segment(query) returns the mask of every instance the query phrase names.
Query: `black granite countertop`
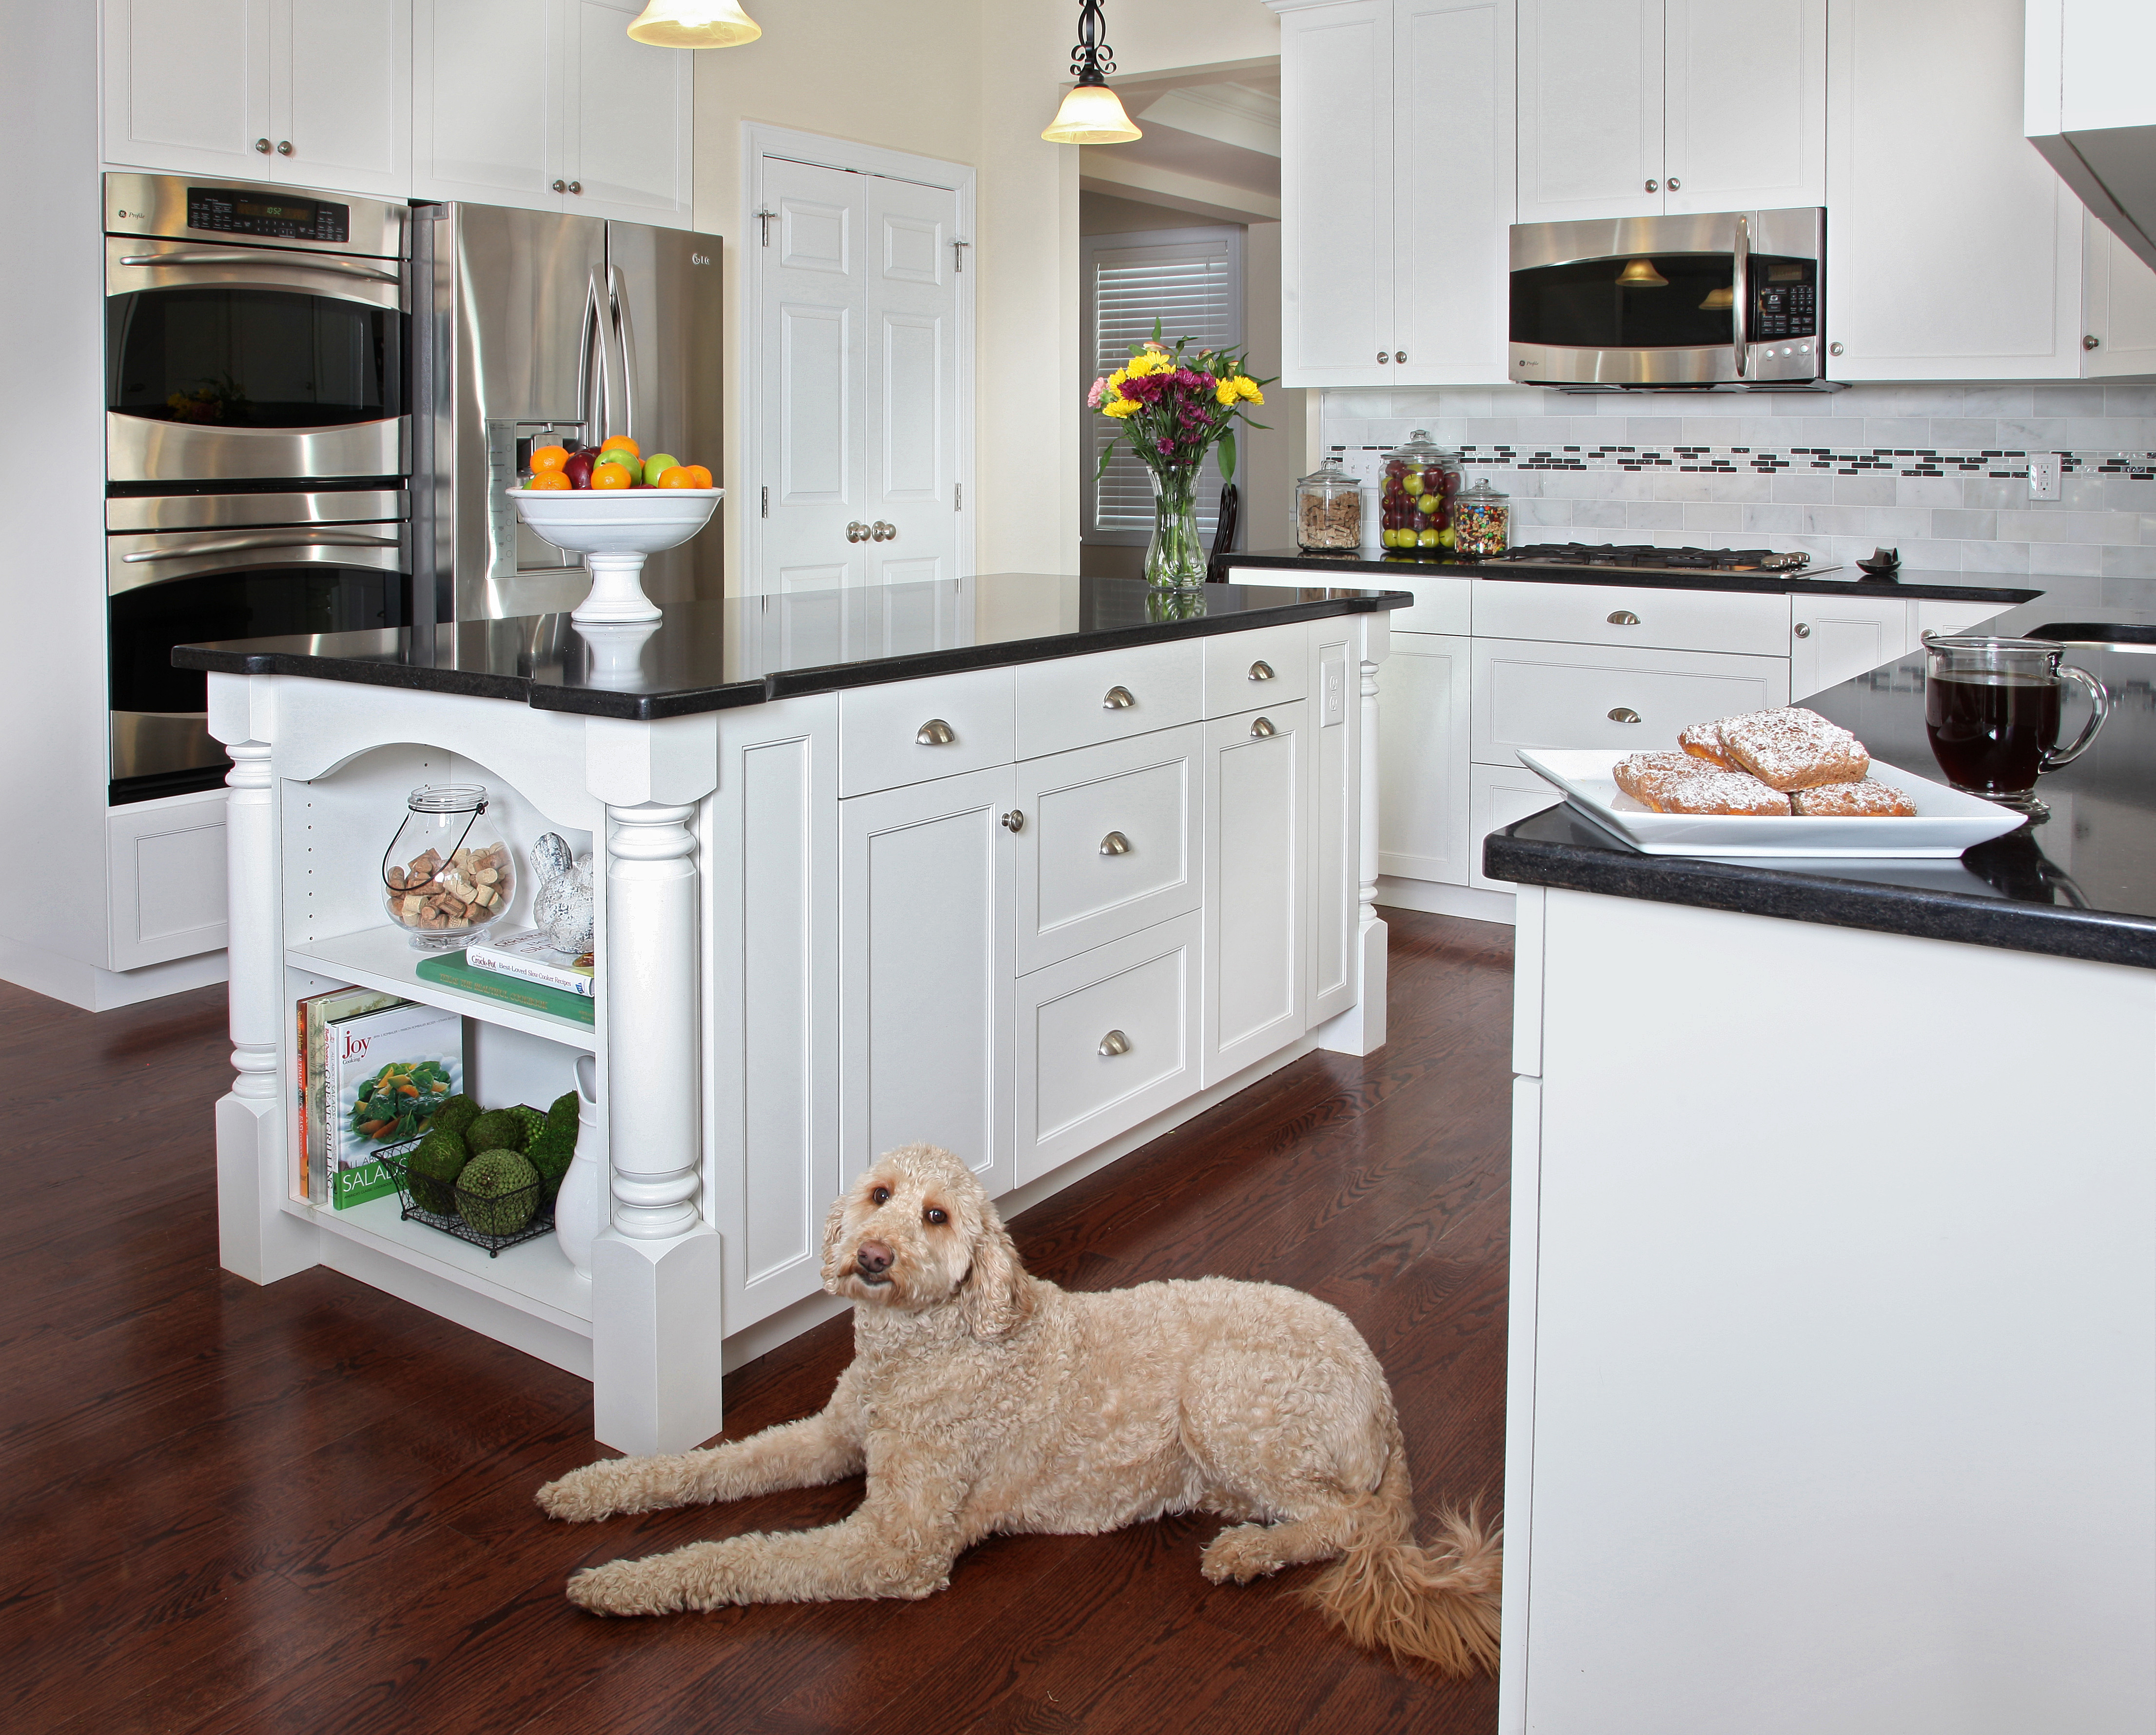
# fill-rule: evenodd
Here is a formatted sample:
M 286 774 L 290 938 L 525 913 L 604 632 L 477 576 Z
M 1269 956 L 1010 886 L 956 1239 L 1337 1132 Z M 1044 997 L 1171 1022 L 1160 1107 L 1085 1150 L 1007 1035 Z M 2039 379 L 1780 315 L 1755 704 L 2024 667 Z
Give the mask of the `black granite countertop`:
M 1966 852 L 1958 860 L 1720 860 L 1644 855 L 1563 802 L 1488 836 L 1485 870 L 1507 880 L 2156 968 L 2156 654 L 2071 645 L 2066 659 L 2101 679 L 2112 696 L 2109 721 L 2082 757 L 2043 778 L 2038 789 L 2050 817 Z M 1877 758 L 1922 774 L 1937 774 L 1923 726 L 1924 657 L 1907 657 L 1806 699 L 1803 703 L 1856 732 Z M 2059 621 L 2156 625 L 2156 582 L 2143 579 L 2056 578 L 2036 576 L 2015 581 L 2041 593 L 1986 624 L 1985 631 L 2028 634 Z M 2069 696 L 2065 729 L 2077 733 L 2086 705 Z
M 1174 592 L 1127 579 L 1004 573 L 950 581 L 746 597 L 668 607 L 658 624 L 578 627 L 561 613 L 412 629 L 214 642 L 175 648 L 176 666 L 217 673 L 288 675 L 523 702 L 542 710 L 650 721 L 840 689 L 1409 605 L 1411 594 L 1379 588 L 1214 583 Z

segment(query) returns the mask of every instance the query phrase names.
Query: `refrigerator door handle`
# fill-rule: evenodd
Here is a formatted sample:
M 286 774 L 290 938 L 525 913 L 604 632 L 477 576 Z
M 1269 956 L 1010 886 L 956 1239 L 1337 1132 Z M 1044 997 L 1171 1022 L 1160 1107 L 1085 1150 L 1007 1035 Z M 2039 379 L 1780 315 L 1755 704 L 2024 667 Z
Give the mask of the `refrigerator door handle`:
M 610 264 L 607 269 L 610 318 L 620 350 L 623 378 L 624 431 L 633 434 L 637 427 L 634 403 L 634 346 L 626 295 L 619 269 Z
M 600 444 L 612 430 L 605 424 L 612 401 L 611 367 L 605 333 L 600 328 L 600 288 L 598 273 L 595 269 L 588 279 L 578 356 L 577 409 L 588 444 Z M 592 362 L 595 351 L 598 362 L 597 399 L 593 393 Z

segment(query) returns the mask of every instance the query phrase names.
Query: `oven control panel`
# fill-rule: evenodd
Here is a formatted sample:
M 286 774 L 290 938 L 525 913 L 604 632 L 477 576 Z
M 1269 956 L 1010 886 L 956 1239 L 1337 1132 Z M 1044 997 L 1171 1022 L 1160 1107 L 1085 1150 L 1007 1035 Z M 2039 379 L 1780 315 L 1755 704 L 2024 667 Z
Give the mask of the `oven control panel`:
M 270 192 L 190 186 L 187 192 L 187 226 L 191 230 L 342 244 L 349 239 L 349 206 L 331 201 Z

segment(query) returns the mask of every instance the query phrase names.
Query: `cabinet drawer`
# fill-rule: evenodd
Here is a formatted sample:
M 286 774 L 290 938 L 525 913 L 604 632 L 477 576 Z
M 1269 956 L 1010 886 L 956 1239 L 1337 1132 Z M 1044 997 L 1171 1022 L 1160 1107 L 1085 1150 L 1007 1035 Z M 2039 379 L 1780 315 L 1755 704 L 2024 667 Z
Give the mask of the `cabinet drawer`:
M 1198 1089 L 1199 919 L 1194 912 L 1070 958 L 1019 980 L 1016 1101 L 1017 1179 L 1029 1182 L 1181 1101 Z
M 1286 703 L 1304 697 L 1307 683 L 1308 631 L 1305 624 L 1293 624 L 1224 634 L 1202 639 L 1204 715 L 1208 717 L 1226 716 L 1258 707 Z
M 1019 767 L 1015 803 L 1027 817 L 1018 838 L 1018 969 L 1025 973 L 1199 906 L 1204 726 L 1194 724 L 1028 762 Z
M 1389 618 L 1392 630 L 1466 636 L 1471 632 L 1474 580 L 1463 577 L 1396 577 L 1390 575 L 1363 575 L 1369 588 L 1409 591 L 1417 599 L 1412 606 L 1393 611 Z
M 1472 604 L 1474 636 L 1775 656 L 1789 654 L 1790 607 L 1787 595 L 1486 579 L 1477 582 Z
M 1650 650 L 1629 652 L 1575 644 L 1487 640 L 1476 639 L 1470 685 L 1472 757 L 1482 764 L 1511 764 L 1520 747 L 1674 751 L 1678 731 L 1690 723 L 1788 703 L 1789 665 L 1786 659 Z
M 1017 757 L 1024 759 L 1195 721 L 1202 714 L 1201 640 L 1185 640 L 1024 665 L 1017 672 Z
M 1009 762 L 1014 757 L 1014 668 L 1005 667 L 845 690 L 839 696 L 840 793 L 847 797 Z

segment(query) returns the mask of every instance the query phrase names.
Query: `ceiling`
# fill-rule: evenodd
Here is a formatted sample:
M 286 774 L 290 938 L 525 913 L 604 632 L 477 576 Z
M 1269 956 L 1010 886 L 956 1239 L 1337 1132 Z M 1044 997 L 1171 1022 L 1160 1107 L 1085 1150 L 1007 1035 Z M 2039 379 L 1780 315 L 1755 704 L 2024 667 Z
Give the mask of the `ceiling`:
M 1278 62 L 1272 61 L 1114 83 L 1114 88 L 1144 136 L 1124 145 L 1081 147 L 1081 186 L 1235 221 L 1272 220 L 1279 218 L 1281 96 Z

